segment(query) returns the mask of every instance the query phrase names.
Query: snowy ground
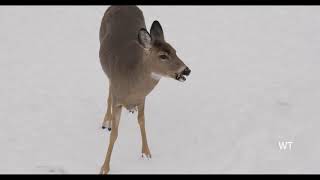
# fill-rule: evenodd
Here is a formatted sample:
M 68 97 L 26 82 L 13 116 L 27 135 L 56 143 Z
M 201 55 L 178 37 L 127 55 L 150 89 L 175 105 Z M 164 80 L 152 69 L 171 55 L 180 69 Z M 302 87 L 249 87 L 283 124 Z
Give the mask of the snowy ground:
M 176 6 L 142 6 L 148 28 L 155 18 L 162 23 L 166 38 L 177 50 L 178 54 L 192 70 L 192 74 L 184 84 L 170 79 L 163 79 L 147 100 L 146 115 L 147 131 L 153 159 L 148 161 L 140 160 L 140 133 L 136 118 L 136 114 L 132 115 L 125 111 L 122 114 L 119 137 L 114 149 L 111 164 L 111 173 L 287 173 L 320 173 L 320 144 L 319 140 L 320 112 L 320 7 L 270 7 Z M 99 43 L 98 32 L 102 15 L 107 7 L 103 6 L 10 7 L 1 6 L 0 14 L 0 173 L 98 173 L 107 149 L 109 133 L 100 129 L 106 108 L 107 87 L 108 83 L 100 67 L 98 56 Z M 293 141 L 292 150 L 279 150 L 278 141 Z

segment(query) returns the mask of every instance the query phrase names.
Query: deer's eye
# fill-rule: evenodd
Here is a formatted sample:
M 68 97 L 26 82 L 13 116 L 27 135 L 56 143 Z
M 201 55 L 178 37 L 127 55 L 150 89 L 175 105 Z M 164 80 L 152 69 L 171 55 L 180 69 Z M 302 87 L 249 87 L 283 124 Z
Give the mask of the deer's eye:
M 161 60 L 168 60 L 168 56 L 166 55 L 161 55 L 159 56 Z

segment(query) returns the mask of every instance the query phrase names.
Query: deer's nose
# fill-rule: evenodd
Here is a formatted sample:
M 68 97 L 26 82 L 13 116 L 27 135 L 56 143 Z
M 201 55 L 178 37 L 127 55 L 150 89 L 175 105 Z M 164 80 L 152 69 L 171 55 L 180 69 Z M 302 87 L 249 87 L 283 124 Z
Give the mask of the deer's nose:
M 188 76 L 191 72 L 191 70 L 187 67 L 183 70 L 182 74 Z

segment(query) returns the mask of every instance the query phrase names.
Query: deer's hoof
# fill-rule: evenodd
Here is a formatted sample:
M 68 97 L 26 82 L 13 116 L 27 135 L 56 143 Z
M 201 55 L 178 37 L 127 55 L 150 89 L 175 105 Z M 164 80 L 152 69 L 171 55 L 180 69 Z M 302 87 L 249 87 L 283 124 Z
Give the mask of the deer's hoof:
M 104 126 L 102 126 L 103 131 L 105 129 L 106 129 L 110 132 L 112 129 L 113 128 L 109 127 L 108 128 Z
M 147 153 L 149 154 L 143 153 L 142 152 L 141 158 L 144 160 L 151 160 L 151 154 Z
M 111 131 L 113 129 L 109 127 L 108 129 L 107 127 L 108 131 Z M 105 129 L 107 128 L 104 126 L 102 126 L 103 131 Z
M 111 130 L 111 121 L 105 121 L 104 123 L 103 121 L 102 129 L 106 129 L 107 128 L 110 132 Z
M 100 171 L 101 176 L 102 175 L 105 175 L 109 173 L 110 169 L 111 168 L 107 167 L 103 166 Z

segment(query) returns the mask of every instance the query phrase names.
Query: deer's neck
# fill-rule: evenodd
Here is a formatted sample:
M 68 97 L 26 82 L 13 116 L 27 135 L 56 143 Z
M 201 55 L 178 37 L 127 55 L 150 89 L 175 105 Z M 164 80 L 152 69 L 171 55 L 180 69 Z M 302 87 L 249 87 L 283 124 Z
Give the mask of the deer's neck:
M 146 95 L 148 95 L 154 88 L 158 83 L 161 78 L 161 76 L 153 72 L 151 66 L 150 62 L 152 61 L 148 56 L 144 54 L 144 55 L 141 61 L 139 62 L 141 63 L 138 67 L 140 68 L 138 69 L 137 70 L 139 75 L 138 75 L 135 83 L 135 87 L 140 91 Z

